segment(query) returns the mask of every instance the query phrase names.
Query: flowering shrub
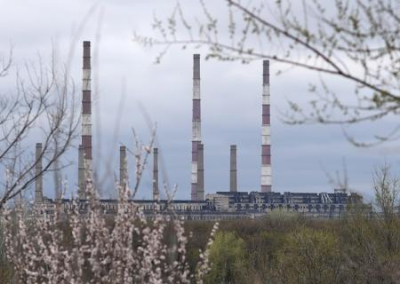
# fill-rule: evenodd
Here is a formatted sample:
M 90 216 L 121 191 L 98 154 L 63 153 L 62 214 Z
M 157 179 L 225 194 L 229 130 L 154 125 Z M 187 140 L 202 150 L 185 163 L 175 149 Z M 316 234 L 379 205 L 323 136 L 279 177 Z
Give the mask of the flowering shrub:
M 87 188 L 88 206 L 84 213 L 80 212 L 80 204 L 78 200 L 71 200 L 73 205 L 70 210 L 64 210 L 62 204 L 57 204 L 54 214 L 48 215 L 26 215 L 23 210 L 14 210 L 15 215 L 8 211 L 2 212 L 2 222 L 4 226 L 6 254 L 7 258 L 13 265 L 15 274 L 15 280 L 19 283 L 190 283 L 194 282 L 202 283 L 202 279 L 209 269 L 208 256 L 208 250 L 212 243 L 212 238 L 219 224 L 215 224 L 205 251 L 201 253 L 196 275 L 190 274 L 186 256 L 186 245 L 188 241 L 183 226 L 183 221 L 176 218 L 173 214 L 167 215 L 157 212 L 152 220 L 146 219 L 143 213 L 137 205 L 129 199 L 130 191 L 128 187 L 120 189 L 117 212 L 112 218 L 104 213 L 99 200 L 96 196 L 92 183 L 88 182 Z M 166 236 L 166 227 L 171 224 L 175 233 L 170 242 L 171 236 Z

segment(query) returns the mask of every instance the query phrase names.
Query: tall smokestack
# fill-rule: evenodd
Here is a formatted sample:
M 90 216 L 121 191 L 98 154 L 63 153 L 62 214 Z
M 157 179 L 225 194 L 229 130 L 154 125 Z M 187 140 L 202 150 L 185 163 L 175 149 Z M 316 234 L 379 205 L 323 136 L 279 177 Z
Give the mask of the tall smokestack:
M 82 143 L 84 158 L 84 179 L 85 183 L 88 179 L 91 179 L 92 169 L 92 142 L 91 119 L 91 68 L 90 41 L 83 41 L 83 64 L 82 87 Z
M 261 176 L 261 192 L 271 192 L 271 151 L 270 128 L 270 93 L 269 70 L 269 61 L 264 59 L 263 64 L 263 91 L 262 114 L 262 152 L 261 156 L 262 161 Z
M 42 144 L 37 142 L 36 147 L 36 164 L 35 173 L 36 177 L 35 184 L 35 203 L 41 203 L 43 200 L 43 183 L 42 164 Z
M 127 161 L 126 150 L 126 146 L 120 146 L 120 170 L 119 177 L 120 175 L 119 181 L 121 188 L 125 188 L 127 184 Z
M 193 102 L 192 133 L 192 167 L 191 190 L 191 200 L 197 200 L 198 186 L 198 178 L 197 174 L 198 160 L 198 145 L 201 144 L 201 118 L 200 95 L 200 54 L 194 54 L 193 57 Z
M 84 158 L 84 149 L 82 145 L 79 145 L 79 151 L 78 170 L 78 198 L 81 199 L 86 199 L 85 178 Z
M 198 158 L 197 177 L 198 178 L 197 183 L 197 200 L 204 200 L 204 146 L 201 142 L 201 144 L 198 144 L 197 152 Z
M 230 148 L 230 192 L 237 192 L 237 146 L 235 145 L 231 145 Z
M 153 200 L 159 200 L 159 189 L 158 170 L 158 148 L 154 148 L 153 151 L 153 190 Z

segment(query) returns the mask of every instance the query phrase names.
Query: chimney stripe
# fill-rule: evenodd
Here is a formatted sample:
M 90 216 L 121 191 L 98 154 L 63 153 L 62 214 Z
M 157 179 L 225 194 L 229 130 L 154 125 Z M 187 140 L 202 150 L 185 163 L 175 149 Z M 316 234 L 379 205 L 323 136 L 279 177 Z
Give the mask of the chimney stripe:
M 201 115 L 200 99 L 193 99 L 193 121 L 200 121 Z

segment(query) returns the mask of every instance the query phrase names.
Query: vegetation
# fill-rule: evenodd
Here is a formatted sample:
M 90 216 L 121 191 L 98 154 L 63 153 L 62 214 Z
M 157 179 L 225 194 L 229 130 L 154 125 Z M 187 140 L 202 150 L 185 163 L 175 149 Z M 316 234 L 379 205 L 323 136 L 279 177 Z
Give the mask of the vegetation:
M 121 205 L 115 218 L 110 218 L 101 214 L 96 199 L 90 203 L 87 221 L 79 217 L 75 208 L 67 220 L 58 214 L 52 219 L 27 219 L 22 215 L 3 214 L 0 236 L 0 283 L 35 283 L 39 280 L 44 283 L 72 283 L 89 283 L 95 279 L 96 283 L 290 283 L 397 283 L 400 275 L 400 224 L 397 198 L 399 190 L 398 182 L 391 174 L 387 165 L 377 170 L 375 181 L 376 202 L 379 214 L 370 215 L 370 205 L 357 204 L 349 208 L 342 219 L 310 219 L 297 214 L 275 211 L 262 218 L 253 220 L 246 219 L 220 222 L 218 230 L 213 222 L 191 221 L 184 223 L 180 221 L 166 221 L 158 216 L 152 223 L 145 220 L 132 203 L 126 203 L 126 196 L 120 200 Z
M 6 256 L 6 249 L 4 241 L 4 234 L 2 225 L 0 222 L 0 283 L 5 283 L 9 282 L 12 277 L 12 268 L 11 264 L 7 261 Z
M 216 231 L 218 223 L 214 224 L 214 228 L 209 235 L 208 243 L 204 245 L 205 251 L 198 256 L 195 273 L 190 273 L 186 255 L 186 246 L 188 239 L 185 233 L 182 220 L 156 213 L 151 223 L 134 203 L 129 201 L 130 191 L 127 187 L 120 189 L 120 197 L 115 215 L 111 217 L 103 213 L 103 208 L 96 197 L 93 186 L 89 183 L 87 187 L 88 204 L 87 213 L 81 214 L 79 200 L 74 200 L 70 209 L 66 210 L 59 204 L 55 203 L 55 213 L 49 216 L 26 215 L 21 205 L 17 207 L 12 211 L 3 210 L 0 220 L 4 225 L 4 242 L 2 246 L 7 260 L 3 277 L 0 283 L 105 283 L 189 283 L 195 279 L 200 283 L 208 271 L 208 251 L 213 241 L 212 237 Z
M 138 211 L 134 204 L 128 201 L 129 188 L 121 189 L 118 211 L 114 218 L 103 214 L 93 191 L 87 191 L 90 198 L 87 218 L 79 218 L 78 207 L 74 207 L 68 215 L 58 213 L 52 218 L 26 218 L 21 210 L 13 214 L 3 211 L 0 232 L 0 283 L 89 283 L 93 281 L 97 283 L 293 283 L 397 283 L 400 275 L 400 228 L 398 196 L 400 186 L 386 164 L 375 171 L 374 187 L 378 214 L 371 214 L 371 207 L 360 203 L 349 207 L 346 214 L 340 219 L 312 219 L 299 215 L 276 210 L 262 218 L 253 220 L 245 219 L 220 222 L 218 230 L 213 222 L 166 220 L 160 215 L 150 222 Z
M 305 219 L 300 216 L 285 216 L 286 214 L 275 214 L 259 220 L 242 220 L 221 222 L 219 231 L 210 250 L 210 257 L 211 269 L 204 283 L 397 283 L 400 270 L 400 249 L 391 247 L 387 244 L 383 228 L 389 225 L 393 238 L 400 239 L 400 222 L 388 224 L 382 218 L 373 218 L 359 210 L 353 212 L 340 220 Z M 193 236 L 204 231 L 205 224 L 200 222 L 195 222 L 186 224 L 193 232 Z M 197 247 L 190 246 L 188 254 L 192 258 Z M 189 259 L 192 264 L 197 259 Z M 203 245 L 207 239 L 202 239 Z M 208 223 L 209 228 L 213 225 Z
M 243 239 L 239 237 L 233 232 L 218 232 L 210 251 L 210 260 L 212 263 L 212 267 L 206 279 L 206 283 L 232 283 L 233 281 L 242 282 L 246 280 L 241 272 L 242 270 L 246 270 L 247 262 L 242 258 L 245 254 L 245 244 Z
M 210 250 L 211 269 L 206 279 L 206 283 L 398 283 L 400 272 L 400 228 L 398 195 L 400 188 L 398 181 L 392 174 L 388 165 L 384 165 L 376 170 L 374 185 L 377 214 L 370 215 L 370 206 L 360 203 L 348 208 L 347 214 L 341 219 L 336 220 L 320 219 L 307 219 L 302 216 L 276 211 L 263 218 L 254 220 L 221 221 L 219 231 Z M 188 247 L 189 264 L 197 261 L 195 251 L 204 245 L 211 223 L 192 222 L 185 225 L 192 233 L 194 242 Z
M 71 148 L 72 142 L 77 134 L 77 128 L 80 120 L 77 112 L 75 99 L 76 91 L 70 75 L 70 61 L 60 67 L 54 53 L 51 61 L 46 63 L 39 57 L 37 62 L 31 61 L 25 64 L 23 68 L 13 63 L 12 48 L 8 57 L 3 57 L 0 50 L 0 81 L 10 79 L 15 81 L 15 85 L 0 96 L 0 125 L 1 129 L 0 136 L 0 167 L 5 170 L 3 176 L 0 180 L 0 210 L 11 200 L 17 197 L 24 197 L 26 191 L 34 182 L 39 175 L 52 171 L 55 178 L 56 196 L 61 198 L 61 191 L 59 187 L 61 183 L 60 169 L 69 164 L 62 159 L 64 154 Z M 31 139 L 34 136 L 42 145 L 42 150 L 37 159 L 31 154 L 34 150 Z M 37 172 L 35 168 L 38 163 L 43 163 L 41 169 Z

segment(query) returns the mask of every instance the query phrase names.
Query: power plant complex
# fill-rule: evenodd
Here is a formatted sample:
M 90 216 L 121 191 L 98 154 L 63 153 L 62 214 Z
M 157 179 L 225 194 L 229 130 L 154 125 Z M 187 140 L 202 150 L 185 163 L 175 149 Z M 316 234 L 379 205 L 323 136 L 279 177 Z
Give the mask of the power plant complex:
M 253 218 L 265 215 L 272 211 L 277 210 L 292 212 L 298 212 L 307 216 L 333 218 L 341 216 L 346 210 L 347 206 L 359 199 L 358 195 L 350 194 L 341 189 L 337 189 L 332 193 L 300 193 L 288 192 L 280 193 L 272 191 L 271 137 L 270 78 L 270 68 L 268 59 L 263 61 L 262 82 L 262 95 L 260 102 L 262 108 L 261 127 L 260 187 L 258 191 L 246 192 L 238 192 L 237 175 L 237 145 L 230 145 L 230 174 L 229 191 L 212 193 L 206 193 L 204 186 L 204 156 L 205 146 L 202 140 L 201 129 L 201 97 L 200 54 L 193 54 L 193 82 L 192 139 L 190 200 L 162 200 L 160 192 L 158 166 L 159 148 L 152 148 L 153 174 L 152 199 L 146 200 L 130 200 L 140 207 L 150 218 L 156 211 L 167 214 L 172 211 L 177 215 L 189 220 L 210 220 L 244 218 Z M 83 52 L 81 130 L 81 143 L 78 148 L 78 199 L 83 213 L 87 204 L 86 187 L 87 181 L 91 179 L 93 168 L 92 164 L 91 79 L 91 46 L 89 41 L 83 41 Z M 74 205 L 71 199 L 52 200 L 43 196 L 43 178 L 41 174 L 36 179 L 35 190 L 35 205 L 39 210 L 41 214 L 51 214 L 54 210 L 56 202 L 60 202 L 66 211 Z M 120 160 L 119 183 L 121 187 L 125 187 L 127 182 L 127 146 L 120 146 Z M 118 199 L 99 199 L 105 214 L 114 214 L 118 207 Z M 39 142 L 36 146 L 36 158 L 40 159 L 43 145 Z M 40 160 L 36 165 L 36 173 L 40 173 L 42 165 Z

